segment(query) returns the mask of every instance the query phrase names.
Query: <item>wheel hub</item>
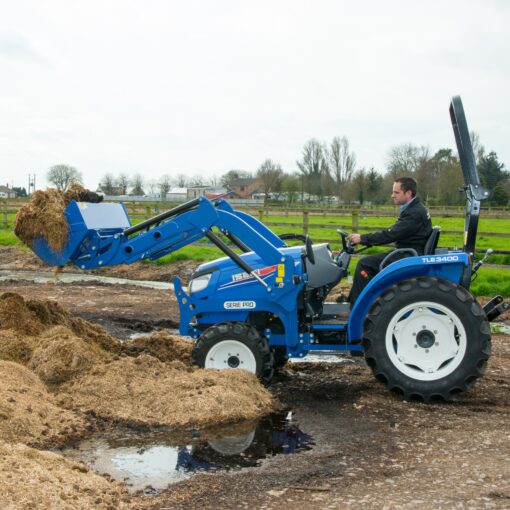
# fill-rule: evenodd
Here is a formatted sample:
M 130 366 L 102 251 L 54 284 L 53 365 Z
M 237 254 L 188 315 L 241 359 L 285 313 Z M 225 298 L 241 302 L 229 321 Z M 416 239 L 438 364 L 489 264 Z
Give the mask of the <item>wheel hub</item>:
M 235 339 L 225 339 L 219 341 L 212 346 L 208 352 L 204 363 L 205 368 L 224 369 L 244 369 L 253 373 L 257 372 L 257 363 L 254 355 L 250 348 L 245 344 Z
M 229 368 L 238 368 L 240 364 L 240 361 L 238 357 L 236 356 L 230 356 L 227 361 Z
M 433 346 L 435 342 L 435 336 L 432 332 L 427 329 L 424 329 L 419 332 L 416 337 L 416 341 L 418 345 L 422 348 L 427 349 Z
M 404 374 L 417 380 L 428 381 L 441 379 L 454 371 L 460 364 L 466 351 L 467 341 L 466 332 L 461 320 L 451 309 L 437 302 L 420 301 L 405 306 L 396 313 L 388 325 L 385 337 L 385 343 L 388 355 L 394 366 Z

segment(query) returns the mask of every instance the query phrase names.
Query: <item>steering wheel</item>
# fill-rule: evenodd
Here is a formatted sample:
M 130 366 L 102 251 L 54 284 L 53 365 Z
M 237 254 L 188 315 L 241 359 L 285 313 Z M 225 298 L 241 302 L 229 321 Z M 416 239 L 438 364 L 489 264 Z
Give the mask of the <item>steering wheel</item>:
M 350 241 L 348 239 L 348 233 L 339 229 L 337 229 L 337 233 L 341 236 L 342 246 L 344 251 L 349 254 L 353 254 L 355 252 L 354 247 Z
M 355 249 L 354 246 L 347 238 L 349 234 L 347 232 L 340 230 L 342 229 L 337 229 L 337 232 L 341 237 L 342 242 L 343 250 L 344 251 L 349 254 L 356 254 L 364 251 L 370 247 L 368 245 L 358 249 Z
M 311 264 L 314 265 L 315 263 L 315 258 L 312 246 L 312 241 L 308 235 L 306 235 L 305 238 L 305 245 L 306 255 Z

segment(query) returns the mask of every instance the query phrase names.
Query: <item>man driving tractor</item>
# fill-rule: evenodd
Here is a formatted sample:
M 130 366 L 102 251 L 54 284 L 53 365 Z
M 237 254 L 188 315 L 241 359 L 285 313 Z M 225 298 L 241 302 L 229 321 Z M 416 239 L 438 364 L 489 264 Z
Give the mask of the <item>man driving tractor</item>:
M 391 197 L 395 205 L 400 206 L 400 213 L 395 224 L 388 228 L 371 234 L 349 234 L 348 239 L 353 245 L 360 244 L 368 246 L 385 245 L 394 242 L 397 249 L 406 248 L 414 248 L 419 255 L 423 253 L 424 247 L 432 231 L 430 215 L 417 194 L 417 183 L 412 177 L 401 177 L 394 181 Z M 363 257 L 358 263 L 353 277 L 353 284 L 348 299 L 349 303 L 354 303 L 366 285 L 379 271 L 380 264 L 388 254 L 388 251 Z M 396 253 L 392 260 L 392 262 L 410 255 L 409 253 Z

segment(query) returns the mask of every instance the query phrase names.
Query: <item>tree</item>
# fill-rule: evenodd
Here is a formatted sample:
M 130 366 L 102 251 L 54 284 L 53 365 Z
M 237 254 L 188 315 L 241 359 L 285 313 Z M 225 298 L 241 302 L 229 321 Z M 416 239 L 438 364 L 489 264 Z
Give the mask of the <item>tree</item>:
M 188 181 L 188 185 L 192 187 L 200 187 L 204 186 L 205 183 L 204 178 L 202 175 L 193 175 Z
M 270 159 L 266 159 L 259 168 L 256 175 L 262 181 L 264 188 L 265 198 L 268 199 L 271 193 L 281 191 L 281 187 L 283 179 L 284 173 L 279 163 L 275 163 Z
M 154 195 L 156 192 L 157 187 L 158 189 L 158 183 L 155 179 L 151 179 L 147 181 L 146 185 L 149 191 L 150 195 Z
M 335 195 L 340 199 L 342 194 L 342 190 L 344 187 L 350 180 L 355 169 L 356 159 L 354 152 L 350 152 L 348 139 L 345 137 L 334 137 L 329 148 L 324 149 L 330 175 L 334 182 L 336 190 Z
M 408 143 L 406 144 L 398 145 L 390 149 L 387 162 L 387 170 L 391 177 L 393 179 L 404 176 L 412 176 L 419 166 L 423 161 L 429 159 L 429 148 L 422 146 L 419 147 Z
M 215 174 L 211 176 L 210 176 L 208 180 L 209 181 L 205 183 L 208 184 L 212 187 L 219 187 L 221 182 L 221 179 Z
M 480 161 L 483 156 L 485 156 L 485 149 L 483 145 L 482 145 L 480 141 L 479 134 L 474 131 L 470 131 L 469 135 L 472 146 L 473 152 L 475 156 L 478 165 Z
M 233 169 L 221 176 L 221 181 L 220 181 L 222 186 L 228 186 L 231 181 L 243 178 L 248 178 L 252 177 L 250 173 L 244 170 Z
M 13 187 L 12 190 L 16 193 L 17 197 L 24 198 L 22 197 L 27 197 L 27 193 L 25 188 L 23 187 Z
M 173 181 L 174 182 L 176 187 L 184 188 L 185 187 L 188 185 L 188 177 L 184 174 L 177 174 Z
M 164 199 L 168 193 L 170 189 L 171 185 L 170 184 L 171 180 L 169 174 L 165 174 L 160 177 L 160 179 L 158 183 L 160 192 L 161 199 Z
M 99 184 L 99 189 L 106 195 L 115 195 L 117 192 L 115 181 L 115 180 L 112 174 L 108 173 L 107 172 L 102 178 Z
M 491 203 L 497 206 L 505 207 L 509 202 L 509 195 L 505 188 L 501 180 L 494 188 L 492 192 L 491 199 Z
M 414 173 L 414 176 L 418 184 L 419 193 L 426 203 L 443 193 L 444 189 L 438 186 L 440 172 L 450 165 L 454 165 L 459 171 L 458 179 L 462 179 L 462 174 L 458 165 L 458 160 L 453 154 L 452 148 L 441 148 L 430 158 L 423 158 L 418 161 L 418 165 Z M 459 181 L 455 177 L 454 182 Z
M 355 191 L 356 197 L 360 204 L 363 204 L 365 199 L 365 193 L 367 185 L 367 175 L 365 170 L 362 168 L 357 170 L 353 176 L 352 181 L 353 186 Z
M 304 145 L 302 153 L 302 160 L 296 162 L 299 169 L 303 175 L 307 191 L 314 195 L 318 196 L 319 200 L 322 199 L 323 193 L 323 177 L 328 174 L 328 166 L 326 161 L 322 144 L 315 139 L 311 139 Z
M 131 181 L 131 195 L 140 196 L 146 195 L 143 189 L 144 181 L 142 175 L 138 173 L 133 176 L 133 178 Z
M 118 193 L 121 195 L 126 195 L 128 191 L 129 183 L 129 178 L 126 173 L 121 173 L 118 177 L 116 181 L 116 186 L 118 189 Z
M 482 156 L 478 165 L 478 169 L 481 183 L 489 190 L 492 191 L 498 183 L 505 180 L 510 176 L 509 172 L 504 170 L 504 164 L 499 162 L 497 154 L 493 151 L 486 156 Z
M 295 202 L 297 199 L 300 187 L 300 179 L 299 175 L 293 174 L 292 175 L 284 174 L 282 182 L 282 189 L 286 196 L 288 202 L 291 203 Z
M 54 184 L 58 190 L 65 191 L 73 183 L 82 183 L 82 176 L 80 172 L 75 168 L 69 165 L 65 164 L 59 164 L 53 166 L 48 170 L 47 177 L 48 182 Z
M 460 205 L 464 203 L 466 196 L 458 191 L 464 186 L 464 181 L 459 159 L 453 155 L 452 151 L 448 149 L 444 149 L 441 151 L 449 151 L 448 155 L 444 152 L 438 151 L 433 159 L 437 162 L 438 170 L 437 178 L 435 184 L 435 192 L 430 196 L 434 199 L 428 202 L 432 204 L 453 205 Z
M 381 195 L 382 186 L 383 182 L 383 177 L 372 167 L 366 174 L 365 178 L 366 188 L 366 198 L 374 203 L 379 201 L 384 202 L 384 199 Z

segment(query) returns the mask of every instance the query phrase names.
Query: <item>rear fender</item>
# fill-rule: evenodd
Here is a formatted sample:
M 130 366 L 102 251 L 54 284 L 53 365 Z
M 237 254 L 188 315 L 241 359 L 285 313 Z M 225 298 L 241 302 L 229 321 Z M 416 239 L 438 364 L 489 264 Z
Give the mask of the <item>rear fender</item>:
M 348 325 L 348 337 L 350 343 L 358 343 L 363 338 L 363 324 L 367 313 L 373 303 L 386 289 L 403 280 L 415 277 L 427 277 L 444 279 L 459 284 L 466 269 L 470 264 L 468 255 L 463 252 L 456 252 L 442 255 L 427 255 L 404 258 L 392 263 L 379 273 L 368 283 L 352 308 Z

